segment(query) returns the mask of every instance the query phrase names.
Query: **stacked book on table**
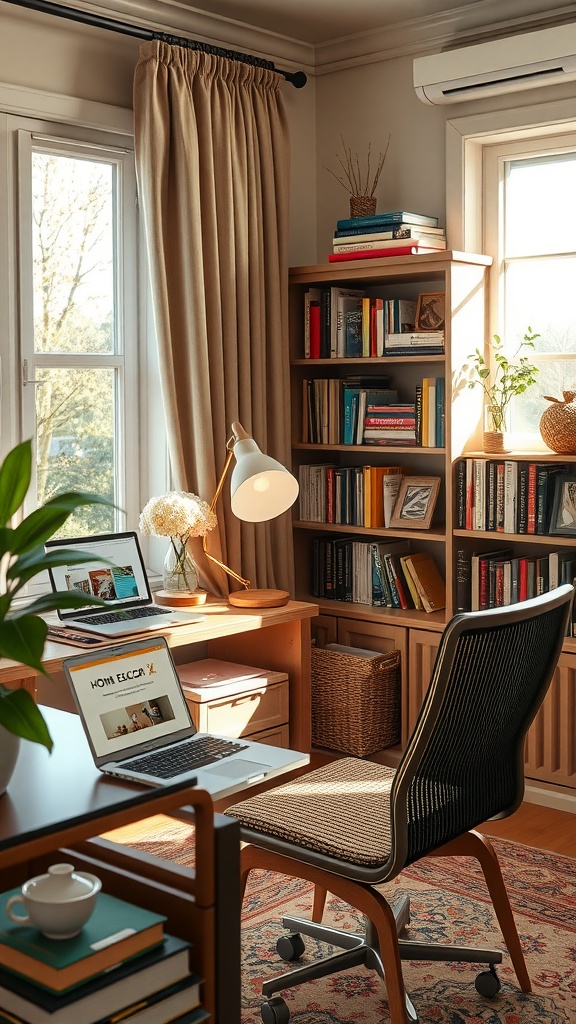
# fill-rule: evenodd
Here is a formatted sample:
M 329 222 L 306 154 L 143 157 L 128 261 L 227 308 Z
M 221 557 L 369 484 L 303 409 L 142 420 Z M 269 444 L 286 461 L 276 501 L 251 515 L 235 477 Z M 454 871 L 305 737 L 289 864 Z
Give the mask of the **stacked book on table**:
M 200 1004 L 200 978 L 191 972 L 189 963 L 190 943 L 164 932 L 164 917 L 104 893 L 99 893 L 93 915 L 77 936 L 62 940 L 48 939 L 35 927 L 10 923 L 5 910 L 8 899 L 22 890 L 14 889 L 0 894 L 0 1024 L 113 1024 L 117 1021 L 127 1024 L 195 1024 L 209 1017 Z
M 439 225 L 438 218 L 430 215 L 400 211 L 393 211 L 362 218 L 351 218 L 338 220 L 333 239 L 333 251 L 328 257 L 329 262 L 334 262 L 391 256 L 417 255 L 446 249 L 446 237 L 444 231 Z

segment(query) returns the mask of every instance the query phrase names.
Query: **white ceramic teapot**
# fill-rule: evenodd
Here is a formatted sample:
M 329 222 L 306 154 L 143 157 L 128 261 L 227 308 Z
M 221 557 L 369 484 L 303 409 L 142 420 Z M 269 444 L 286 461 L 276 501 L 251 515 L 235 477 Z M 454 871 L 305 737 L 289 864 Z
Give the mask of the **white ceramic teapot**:
M 34 877 L 23 884 L 21 895 L 15 895 L 8 900 L 6 910 L 8 917 L 17 924 L 37 926 L 48 938 L 59 939 L 71 938 L 79 933 L 90 917 L 94 909 L 97 894 L 100 890 L 102 883 L 96 876 L 83 872 L 76 872 L 72 864 L 63 863 L 52 865 L 45 874 Z M 22 903 L 26 912 L 23 916 L 16 914 L 13 908 Z

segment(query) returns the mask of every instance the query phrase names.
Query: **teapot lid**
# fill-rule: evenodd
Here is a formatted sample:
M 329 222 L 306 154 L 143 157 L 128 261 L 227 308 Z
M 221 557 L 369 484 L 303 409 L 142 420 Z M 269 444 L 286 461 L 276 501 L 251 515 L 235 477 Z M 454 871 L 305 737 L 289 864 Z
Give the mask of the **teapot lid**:
M 93 891 L 95 880 L 93 876 L 76 873 L 72 864 L 66 863 L 60 863 L 49 866 L 47 874 L 36 876 L 25 883 L 22 888 L 23 894 L 29 897 L 54 902 L 67 901 L 85 897 Z

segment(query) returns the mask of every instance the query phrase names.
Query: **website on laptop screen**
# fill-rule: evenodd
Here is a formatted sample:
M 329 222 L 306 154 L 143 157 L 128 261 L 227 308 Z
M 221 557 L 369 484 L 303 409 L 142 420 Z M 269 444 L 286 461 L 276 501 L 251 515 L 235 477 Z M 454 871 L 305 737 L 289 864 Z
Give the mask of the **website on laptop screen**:
M 113 758 L 116 751 L 171 735 L 192 725 L 190 715 L 166 645 L 156 638 L 135 649 L 96 654 L 78 665 L 72 659 L 64 663 L 96 756 Z
M 90 537 L 46 543 L 47 551 L 58 548 L 87 552 L 86 562 L 80 565 L 67 565 L 56 567 L 49 572 L 54 590 L 73 590 L 100 597 L 113 609 L 152 599 L 136 535 L 131 533 L 101 537 Z M 75 609 L 71 612 L 63 612 L 60 618 L 75 617 L 85 609 Z M 98 612 L 103 609 L 86 606 L 86 610 Z

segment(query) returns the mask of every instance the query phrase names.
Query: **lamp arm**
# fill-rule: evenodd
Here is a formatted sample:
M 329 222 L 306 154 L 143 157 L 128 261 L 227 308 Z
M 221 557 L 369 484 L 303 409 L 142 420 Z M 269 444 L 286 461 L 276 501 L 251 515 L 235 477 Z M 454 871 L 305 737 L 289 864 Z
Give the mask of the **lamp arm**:
M 227 455 L 223 470 L 217 486 L 215 494 L 210 505 L 210 510 L 214 513 L 216 505 L 221 493 L 224 483 L 233 455 L 233 447 L 237 439 L 233 437 L 227 442 Z M 207 558 L 247 589 L 251 586 L 250 581 L 245 579 L 221 561 L 207 551 L 207 534 L 203 535 L 203 551 Z

